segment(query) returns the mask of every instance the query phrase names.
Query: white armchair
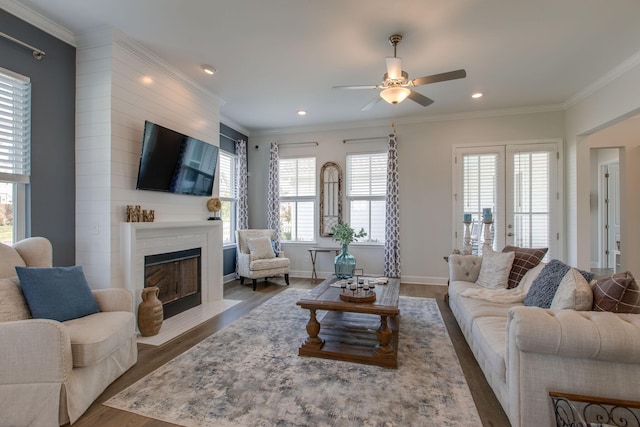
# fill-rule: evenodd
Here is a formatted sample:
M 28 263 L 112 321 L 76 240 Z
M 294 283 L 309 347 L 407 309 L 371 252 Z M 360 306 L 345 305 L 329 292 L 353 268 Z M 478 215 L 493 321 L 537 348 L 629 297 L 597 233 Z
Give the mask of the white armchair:
M 268 229 L 248 229 L 246 230 L 237 230 L 236 233 L 238 268 L 238 274 L 240 277 L 240 283 L 243 284 L 245 278 L 251 279 L 253 284 L 253 289 L 255 292 L 257 285 L 257 279 L 284 275 L 285 282 L 289 286 L 289 272 L 290 260 L 284 257 L 284 253 L 281 250 L 276 257 L 271 245 L 271 241 L 275 236 L 275 231 Z
M 46 238 L 34 237 L 16 243 L 13 247 L 0 243 L 0 424 L 12 426 L 57 426 L 76 421 L 102 392 L 118 377 L 137 362 L 137 348 L 132 294 L 127 290 L 114 288 L 92 291 L 100 312 L 62 322 L 45 319 L 33 319 L 18 282 L 15 267 L 52 267 L 52 246 Z

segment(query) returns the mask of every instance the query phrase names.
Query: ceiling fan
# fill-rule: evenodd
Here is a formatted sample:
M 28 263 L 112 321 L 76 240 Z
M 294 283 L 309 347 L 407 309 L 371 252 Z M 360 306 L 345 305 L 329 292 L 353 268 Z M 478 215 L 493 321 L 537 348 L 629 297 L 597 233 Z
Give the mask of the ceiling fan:
M 392 104 L 397 104 L 408 98 L 425 107 L 433 103 L 433 100 L 409 88 L 428 84 L 457 79 L 466 78 L 466 71 L 463 69 L 421 77 L 415 79 L 409 80 L 408 73 L 402 70 L 401 63 L 401 58 L 396 56 L 397 45 L 402 39 L 401 35 L 395 34 L 389 37 L 389 41 L 394 50 L 394 56 L 386 58 L 387 71 L 384 75 L 382 84 L 375 85 L 337 86 L 333 88 L 344 89 L 383 89 L 378 96 L 365 105 L 362 109 L 364 111 L 369 110 L 382 99 Z

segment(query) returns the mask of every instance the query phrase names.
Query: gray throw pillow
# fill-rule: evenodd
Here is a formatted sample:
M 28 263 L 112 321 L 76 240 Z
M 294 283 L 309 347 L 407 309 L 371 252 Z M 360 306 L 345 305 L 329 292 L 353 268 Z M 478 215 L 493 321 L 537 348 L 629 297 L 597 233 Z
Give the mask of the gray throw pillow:
M 550 308 L 557 290 L 564 277 L 571 268 L 570 266 L 558 260 L 553 259 L 543 269 L 538 276 L 533 282 L 529 291 L 524 300 L 524 306 L 535 306 L 543 308 Z M 591 273 L 576 269 L 585 279 L 589 283 L 593 277 Z

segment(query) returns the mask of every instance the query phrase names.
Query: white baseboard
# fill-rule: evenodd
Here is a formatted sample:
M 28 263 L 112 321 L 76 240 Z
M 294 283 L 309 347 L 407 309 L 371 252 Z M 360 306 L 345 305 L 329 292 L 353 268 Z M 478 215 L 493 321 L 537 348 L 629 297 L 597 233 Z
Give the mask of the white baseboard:
M 223 283 L 227 283 L 232 281 L 236 279 L 236 277 L 235 273 L 233 273 L 223 276 Z

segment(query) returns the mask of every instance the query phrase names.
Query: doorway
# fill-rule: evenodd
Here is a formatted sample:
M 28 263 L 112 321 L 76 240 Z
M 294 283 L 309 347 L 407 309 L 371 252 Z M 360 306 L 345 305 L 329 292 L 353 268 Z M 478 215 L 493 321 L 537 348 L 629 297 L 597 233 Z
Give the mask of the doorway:
M 592 270 L 599 273 L 608 274 L 620 271 L 620 243 L 621 237 L 620 228 L 620 165 L 619 161 L 620 155 L 618 148 L 599 148 L 592 150 L 592 201 L 591 205 L 592 241 L 598 243 L 592 247 Z

